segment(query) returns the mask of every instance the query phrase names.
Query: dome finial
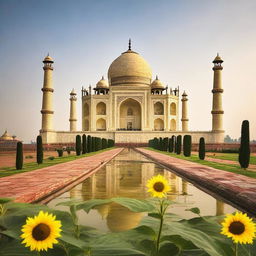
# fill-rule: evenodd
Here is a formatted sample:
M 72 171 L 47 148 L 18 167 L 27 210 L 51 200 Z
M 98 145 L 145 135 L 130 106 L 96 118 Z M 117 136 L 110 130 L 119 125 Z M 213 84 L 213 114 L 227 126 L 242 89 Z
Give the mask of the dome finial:
M 128 50 L 131 50 L 131 39 L 129 39 Z

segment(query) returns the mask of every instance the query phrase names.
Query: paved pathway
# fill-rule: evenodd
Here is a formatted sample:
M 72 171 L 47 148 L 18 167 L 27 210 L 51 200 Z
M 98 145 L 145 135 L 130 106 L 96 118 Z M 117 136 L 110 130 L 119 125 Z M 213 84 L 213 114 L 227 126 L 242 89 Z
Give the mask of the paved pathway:
M 37 201 L 55 192 L 64 187 L 81 180 L 89 176 L 96 170 L 105 164 L 123 150 L 123 148 L 118 148 L 107 151 L 91 156 L 82 158 L 72 161 L 28 172 L 17 174 L 11 176 L 0 178 L 0 197 L 6 197 L 15 198 L 15 202 L 25 202 L 29 203 L 32 202 Z
M 256 179 L 251 178 L 241 175 L 225 171 L 220 170 L 188 161 L 169 156 L 164 154 L 141 148 L 136 148 L 137 151 L 143 154 L 149 158 L 161 164 L 187 179 L 192 183 L 199 185 L 200 187 L 209 192 L 214 193 L 218 195 L 224 199 L 232 203 L 238 207 L 245 210 L 252 215 L 256 217 Z

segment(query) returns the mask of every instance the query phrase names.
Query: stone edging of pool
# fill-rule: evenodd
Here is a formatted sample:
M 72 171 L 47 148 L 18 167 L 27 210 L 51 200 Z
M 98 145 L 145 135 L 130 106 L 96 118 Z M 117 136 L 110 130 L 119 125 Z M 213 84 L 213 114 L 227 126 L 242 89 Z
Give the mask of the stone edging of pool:
M 157 163 L 168 169 L 169 169 L 178 175 L 185 178 L 194 185 L 198 187 L 206 192 L 210 194 L 216 195 L 235 207 L 241 210 L 245 211 L 250 215 L 254 217 L 256 216 L 256 179 L 233 173 L 221 170 L 184 160 L 168 156 L 164 154 L 152 151 L 142 148 L 135 148 L 136 151 L 151 159 Z
M 71 161 L 51 166 L 28 172 L 22 173 L 0 178 L 0 197 L 4 197 L 15 198 L 15 202 L 38 203 L 46 203 L 55 197 L 61 194 L 75 186 L 94 173 L 123 151 L 124 148 L 116 148 L 92 156 L 86 157 Z

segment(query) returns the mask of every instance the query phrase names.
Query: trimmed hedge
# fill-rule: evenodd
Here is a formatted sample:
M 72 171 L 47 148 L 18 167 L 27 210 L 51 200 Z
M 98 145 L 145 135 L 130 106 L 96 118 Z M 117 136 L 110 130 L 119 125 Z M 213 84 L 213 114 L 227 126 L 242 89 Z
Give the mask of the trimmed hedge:
M 248 120 L 244 120 L 242 123 L 241 134 L 241 139 L 239 151 L 239 159 L 240 167 L 245 169 L 248 168 L 250 160 L 250 147 L 249 130 L 249 122 Z
M 39 136 L 37 136 L 37 141 L 36 139 L 37 145 L 37 163 L 39 164 L 43 163 L 43 149 L 42 138 L 39 134 Z
M 188 157 L 191 156 L 191 148 L 192 142 L 191 135 L 185 135 L 183 139 L 183 152 L 184 156 Z
M 205 140 L 202 136 L 199 141 L 199 159 L 204 160 L 205 158 Z
M 84 133 L 82 136 L 82 154 L 86 154 L 87 152 L 87 145 L 86 136 Z
M 23 146 L 22 142 L 17 142 L 16 153 L 16 168 L 17 170 L 21 170 L 23 166 Z
M 76 154 L 77 156 L 81 155 L 81 151 L 82 147 L 81 142 L 81 136 L 80 135 L 76 135 L 76 146 L 75 144 L 76 148 Z
M 92 138 L 89 134 L 87 137 L 87 151 L 88 153 L 92 152 Z
M 180 135 L 177 136 L 176 149 L 176 154 L 181 154 L 182 140 L 182 136 Z

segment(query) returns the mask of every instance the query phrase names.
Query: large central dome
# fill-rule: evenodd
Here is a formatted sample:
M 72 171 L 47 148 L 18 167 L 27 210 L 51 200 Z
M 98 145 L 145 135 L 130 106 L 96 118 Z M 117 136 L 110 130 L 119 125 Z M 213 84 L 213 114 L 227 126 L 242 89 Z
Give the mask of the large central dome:
M 137 53 L 133 51 L 129 48 L 126 52 L 122 53 L 119 57 L 114 60 L 110 66 L 108 72 L 108 77 L 110 85 L 146 85 L 150 85 L 152 76 L 152 72 L 150 67 L 146 61 Z

